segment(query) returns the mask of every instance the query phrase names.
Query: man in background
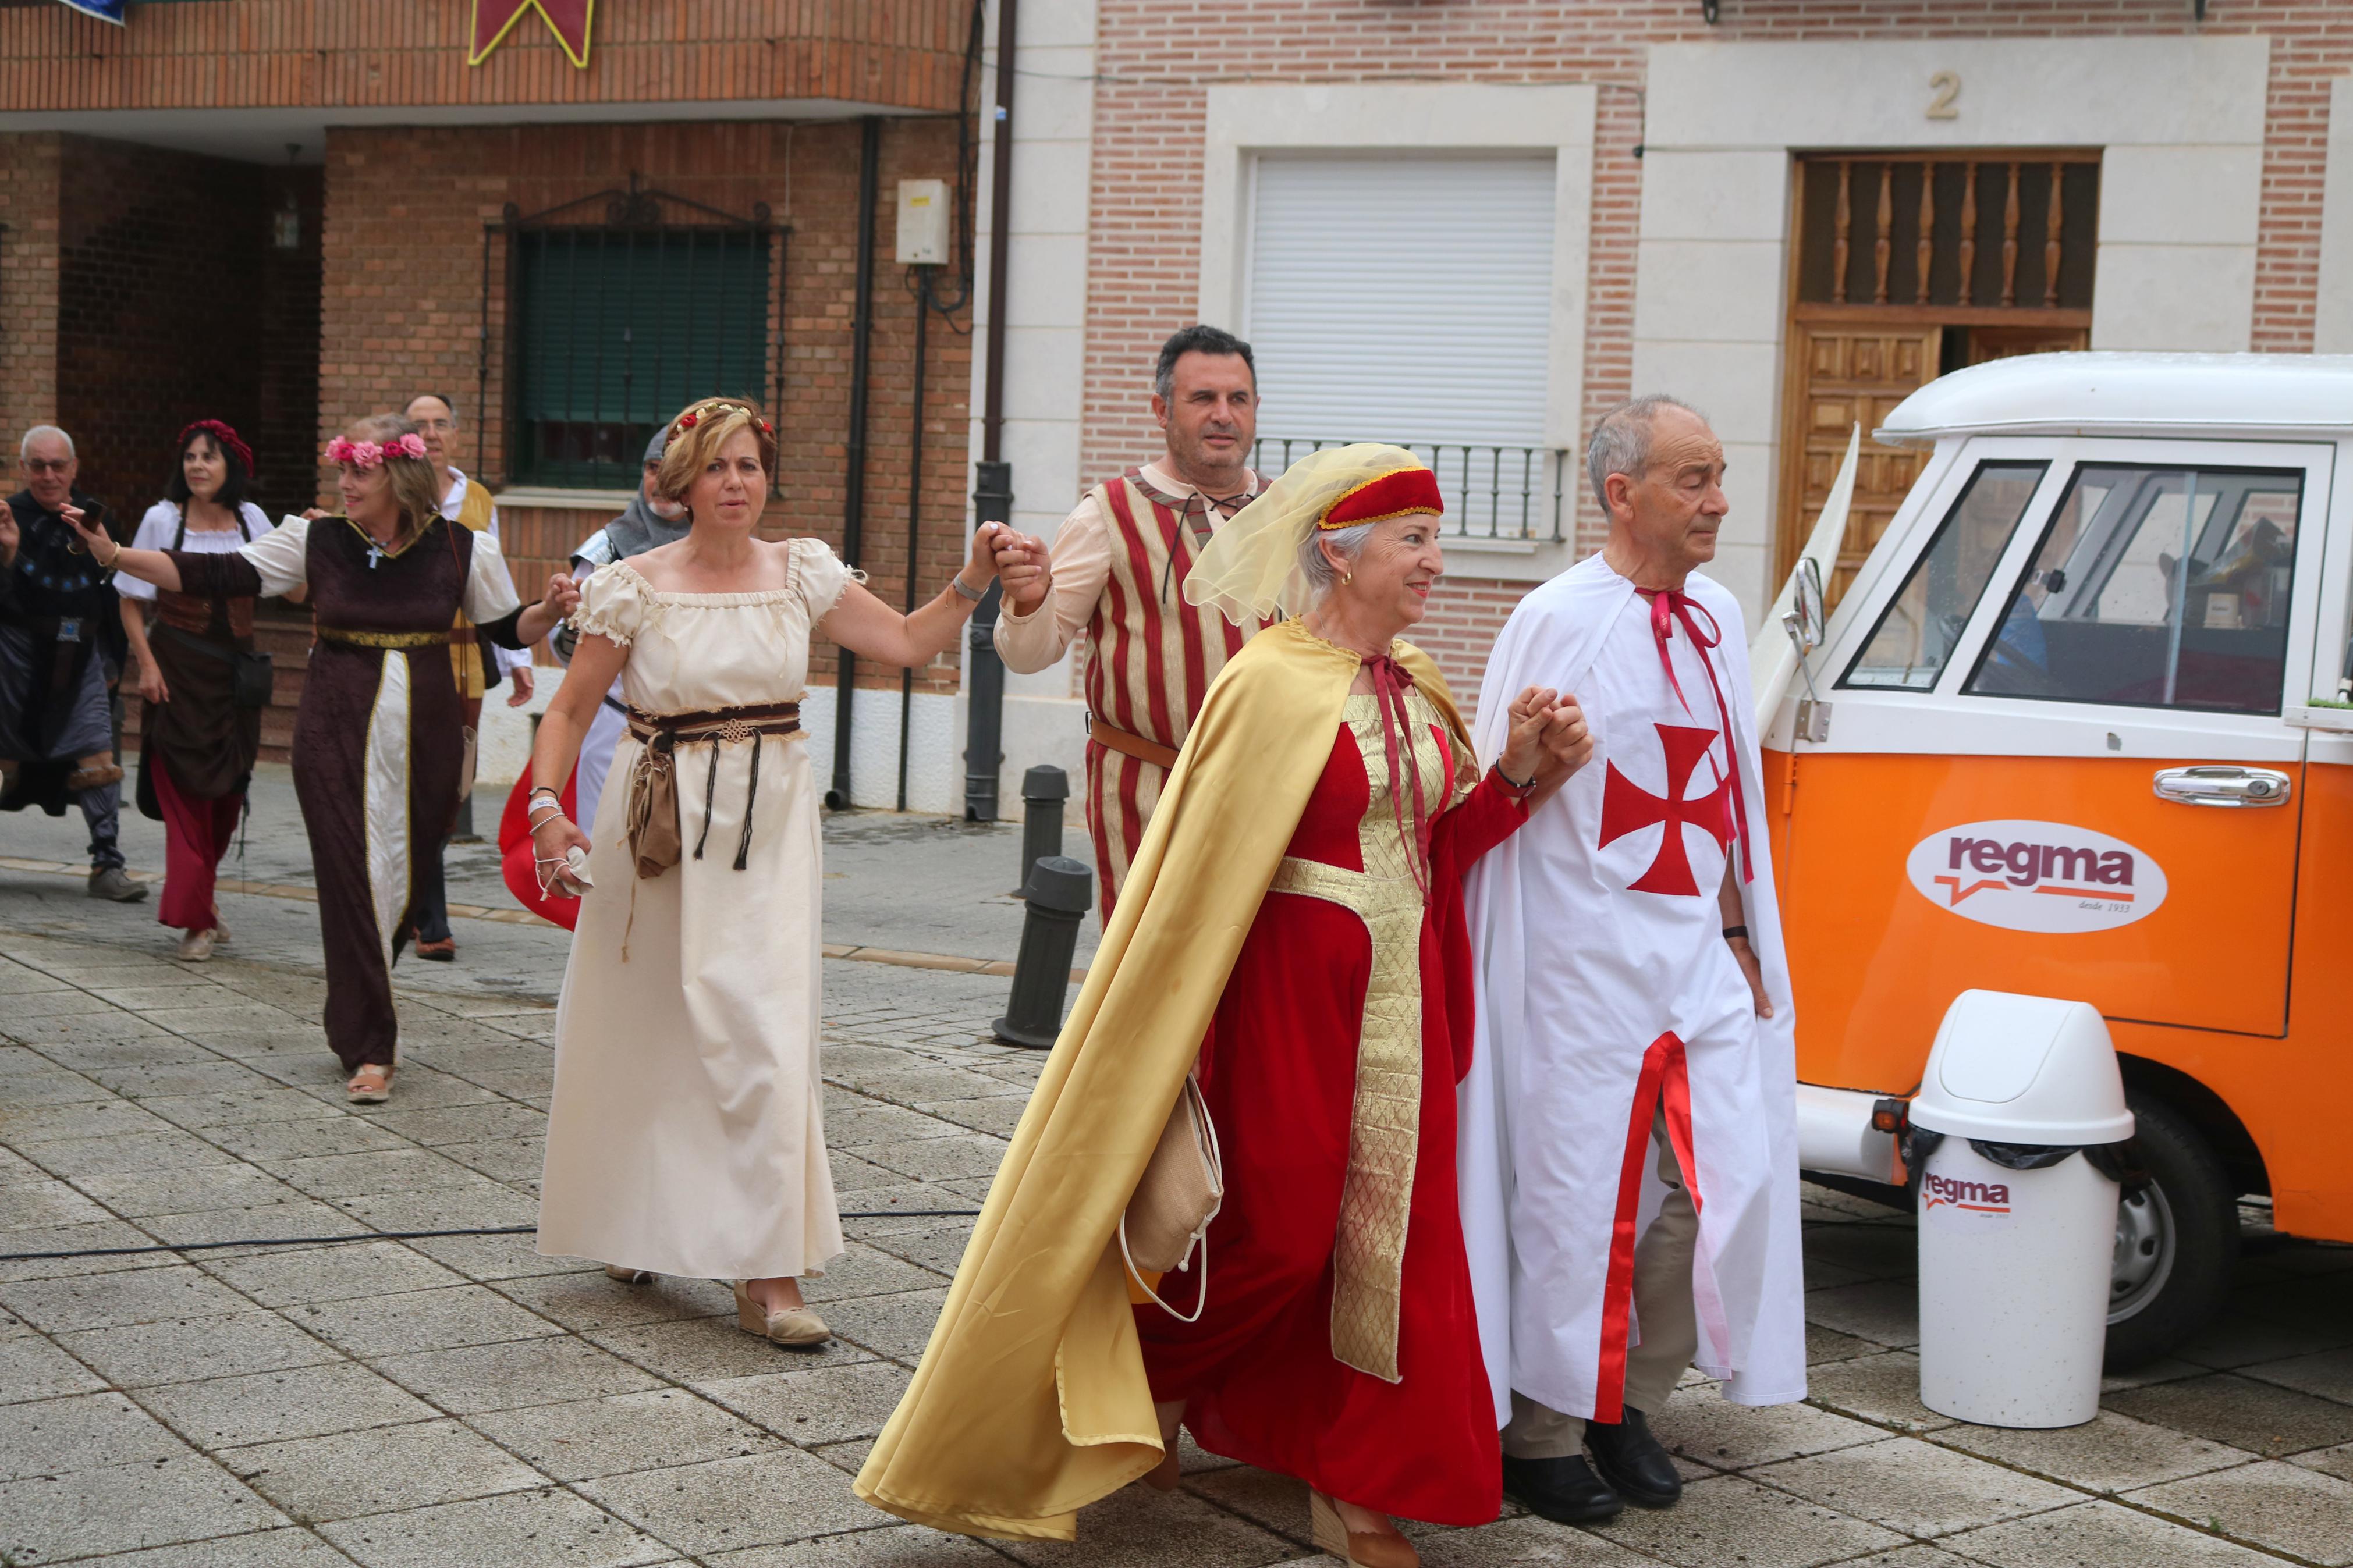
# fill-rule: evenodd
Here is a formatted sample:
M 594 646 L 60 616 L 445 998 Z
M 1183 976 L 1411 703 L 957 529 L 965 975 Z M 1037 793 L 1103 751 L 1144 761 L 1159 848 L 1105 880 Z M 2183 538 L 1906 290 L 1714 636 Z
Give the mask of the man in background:
M 1235 627 L 1213 607 L 1190 605 L 1181 595 L 1184 577 L 1219 528 L 1264 489 L 1266 481 L 1249 466 L 1255 439 L 1257 389 L 1250 345 L 1219 328 L 1198 323 L 1170 336 L 1157 356 L 1149 406 L 1165 437 L 1164 453 L 1094 487 L 1059 527 L 1051 544 L 1007 530 L 997 547 L 1005 605 L 995 632 L 996 647 L 1009 669 L 1034 674 L 1059 661 L 1082 630 L 1089 640 L 1085 684 L 1089 724 L 1084 804 L 1100 877 L 1103 916 L 1107 921 L 1163 786 L 1211 681 L 1258 626 Z
M 440 395 L 427 393 L 412 398 L 403 412 L 416 425 L 445 487 L 439 510 L 446 520 L 499 539 L 498 514 L 490 491 L 454 466 L 459 423 L 453 401 Z M 533 681 L 530 653 L 483 646 L 472 624 L 459 614 L 450 634 L 453 673 L 464 706 L 467 731 L 478 731 L 485 691 L 505 679 L 509 686 L 508 706 L 520 707 L 533 696 Z M 448 921 L 443 861 L 447 839 L 418 858 L 419 921 L 413 949 L 419 959 L 453 962 L 457 949 Z M 463 789 L 471 791 L 470 754 Z
M 53 425 L 28 429 L 20 444 L 18 469 L 23 487 L 0 512 L 0 811 L 39 805 L 51 816 L 62 816 L 69 799 L 79 805 L 90 832 L 89 896 L 121 902 L 143 900 L 148 889 L 127 877 L 118 838 L 121 769 L 117 759 L 111 686 L 121 666 L 123 648 L 117 597 L 108 574 L 84 551 L 59 513 L 69 505 L 78 508 L 91 526 L 114 533 L 105 505 L 77 489 L 78 459 L 70 436 Z

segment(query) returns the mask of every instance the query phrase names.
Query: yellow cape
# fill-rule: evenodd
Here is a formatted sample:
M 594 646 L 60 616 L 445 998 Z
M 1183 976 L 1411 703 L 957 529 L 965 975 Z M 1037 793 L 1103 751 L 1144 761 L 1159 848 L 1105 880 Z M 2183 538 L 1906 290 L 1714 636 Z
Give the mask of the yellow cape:
M 481 699 L 488 686 L 481 651 L 474 638 L 454 639 L 451 645 L 453 672 L 461 697 L 470 700 Z M 489 529 L 494 515 L 494 499 L 486 488 L 469 477 L 457 522 L 476 533 Z M 453 630 L 464 631 L 473 625 L 460 610 L 453 620 Z
M 1239 951 L 1330 753 L 1360 659 L 1286 621 L 1252 638 L 1215 680 L 1160 800 L 1082 991 L 1004 1157 L 916 1375 L 855 1482 L 858 1495 L 882 1510 L 942 1530 L 1008 1538 L 1073 1539 L 1076 1510 L 1144 1475 L 1163 1453 L 1114 1231 L 1206 1033 Z M 1460 756 L 1472 755 L 1471 740 L 1432 662 L 1402 642 L 1394 653 L 1451 726 Z

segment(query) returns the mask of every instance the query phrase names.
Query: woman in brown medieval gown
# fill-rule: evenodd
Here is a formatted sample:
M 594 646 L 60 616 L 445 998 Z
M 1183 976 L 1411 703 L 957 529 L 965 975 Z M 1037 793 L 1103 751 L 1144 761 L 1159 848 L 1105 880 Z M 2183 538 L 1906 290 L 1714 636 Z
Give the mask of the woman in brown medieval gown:
M 137 802 L 142 814 L 164 823 L 167 863 L 158 920 L 183 931 L 178 958 L 203 962 L 228 937 L 215 900 L 215 875 L 237 828 L 259 744 L 260 707 L 267 701 L 239 700 L 239 658 L 253 647 L 254 598 L 246 595 L 200 597 L 165 591 L 123 574 L 116 580 L 122 622 L 136 670 L 132 682 L 142 700 Z M 166 499 L 148 510 L 132 541 L 132 548 L 227 554 L 269 532 L 272 525 L 245 494 L 253 468 L 250 450 L 229 425 L 204 419 L 183 429 Z
M 297 714 L 293 769 L 314 863 L 328 988 L 324 1021 L 329 1043 L 349 1073 L 349 1098 L 368 1104 L 386 1100 L 399 1047 L 389 980 L 395 954 L 416 929 L 416 857 L 447 832 L 457 810 L 463 746 L 460 706 L 448 654 L 449 624 L 460 609 L 501 646 L 519 649 L 543 637 L 577 602 L 567 578 L 554 580 L 543 603 L 521 606 L 495 539 L 451 525 L 439 516 L 438 479 L 413 425 L 396 414 L 364 417 L 329 447 L 345 513 L 310 520 L 286 518 L 277 529 L 227 555 L 121 548 L 101 533 L 82 532 L 99 563 L 173 592 L 199 595 L 278 595 L 307 584 L 319 626 Z

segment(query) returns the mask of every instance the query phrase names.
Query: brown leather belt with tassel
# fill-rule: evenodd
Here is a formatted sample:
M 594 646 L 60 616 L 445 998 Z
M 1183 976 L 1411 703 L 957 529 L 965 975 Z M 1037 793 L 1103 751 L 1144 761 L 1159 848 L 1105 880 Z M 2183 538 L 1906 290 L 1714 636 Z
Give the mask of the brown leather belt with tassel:
M 657 878 L 682 859 L 683 845 L 676 784 L 675 749 L 681 744 L 710 744 L 704 824 L 692 855 L 702 859 L 714 797 L 720 743 L 767 736 L 787 736 L 800 731 L 798 702 L 787 702 L 656 716 L 632 708 L 628 712 L 629 731 L 643 745 L 631 774 L 627 821 L 629 844 L 639 879 Z M 735 870 L 746 869 L 757 789 L 761 747 L 753 749 L 743 831 L 733 866 Z

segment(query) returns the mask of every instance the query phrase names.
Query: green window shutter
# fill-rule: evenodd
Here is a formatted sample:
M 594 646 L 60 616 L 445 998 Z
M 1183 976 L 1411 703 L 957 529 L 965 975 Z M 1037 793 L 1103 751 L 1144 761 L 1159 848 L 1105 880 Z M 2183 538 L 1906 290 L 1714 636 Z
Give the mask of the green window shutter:
M 619 229 L 582 227 L 525 231 L 518 237 L 517 476 L 522 482 L 575 488 L 634 489 L 644 446 L 656 427 L 691 400 L 720 394 L 765 400 L 770 239 L 766 232 L 711 228 Z

